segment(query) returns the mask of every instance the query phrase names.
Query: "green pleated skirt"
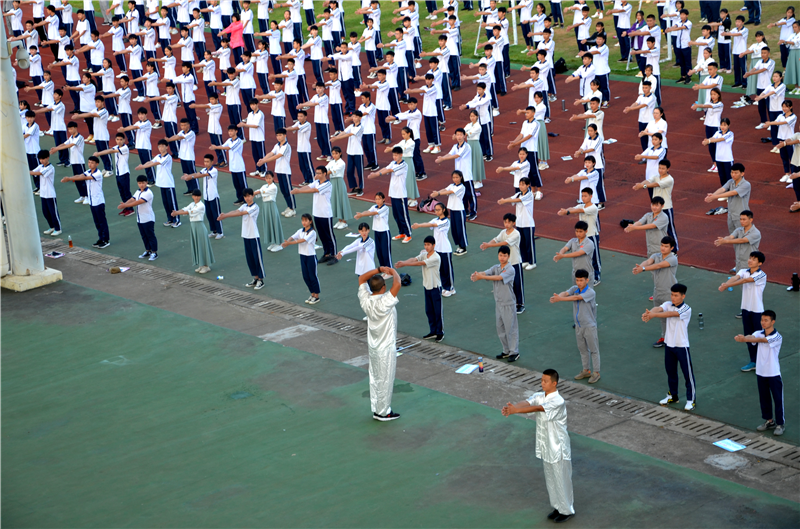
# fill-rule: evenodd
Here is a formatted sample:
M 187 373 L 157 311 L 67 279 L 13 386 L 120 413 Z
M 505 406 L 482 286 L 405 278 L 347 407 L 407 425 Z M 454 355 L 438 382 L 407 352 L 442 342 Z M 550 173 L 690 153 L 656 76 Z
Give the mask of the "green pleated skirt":
M 467 142 L 471 149 L 473 182 L 481 182 L 486 179 L 485 169 L 482 148 L 479 140 L 470 140 Z
M 277 203 L 273 200 L 268 202 L 263 202 L 261 206 L 260 216 L 261 222 L 260 239 L 263 248 L 268 248 L 272 245 L 279 245 L 285 240 L 282 229 Z
M 800 49 L 796 50 L 792 49 L 789 53 L 785 71 L 784 82 L 787 87 L 787 93 L 790 86 L 796 85 L 800 85 Z
M 331 181 L 332 186 L 331 197 L 331 205 L 333 218 L 342 219 L 346 221 L 351 220 L 353 216 L 349 202 L 347 191 L 344 181 L 344 178 L 332 178 Z
M 747 78 L 746 95 L 752 97 L 756 95 L 757 81 L 758 75 L 752 75 Z M 756 64 L 760 62 L 760 56 L 756 57 L 753 53 L 750 65 L 750 69 L 755 68 Z
M 700 104 L 706 104 L 708 97 L 708 90 L 698 90 L 697 103 Z M 700 74 L 700 84 L 703 84 L 703 81 L 708 77 L 707 73 L 706 75 Z M 695 110 L 698 112 L 703 112 L 707 109 L 699 108 Z
M 539 161 L 546 161 L 550 159 L 549 144 L 547 129 L 544 120 L 537 120 L 540 126 L 539 130 L 538 139 L 538 155 Z
M 190 222 L 190 242 L 192 255 L 193 265 L 197 267 L 204 266 L 210 266 L 215 262 L 211 245 L 208 235 L 208 231 L 203 221 L 197 222 Z
M 403 157 L 403 161 L 407 164 L 408 168 L 406 180 L 407 195 L 409 200 L 415 200 L 420 197 L 416 179 L 416 169 L 413 161 L 413 157 Z

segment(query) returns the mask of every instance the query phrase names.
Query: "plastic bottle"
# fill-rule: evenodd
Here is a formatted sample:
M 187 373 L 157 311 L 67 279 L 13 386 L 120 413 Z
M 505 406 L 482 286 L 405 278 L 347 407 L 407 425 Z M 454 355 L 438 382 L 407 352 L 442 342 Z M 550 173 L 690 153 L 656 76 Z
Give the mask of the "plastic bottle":
M 484 368 L 483 359 L 482 357 L 479 357 L 478 362 L 479 372 L 482 373 L 484 372 Z
M 73 248 L 73 242 L 71 236 L 68 236 L 68 246 L 69 248 Z
M 703 314 L 701 313 L 699 313 L 698 319 L 699 325 L 699 329 L 702 330 L 704 329 L 704 321 Z

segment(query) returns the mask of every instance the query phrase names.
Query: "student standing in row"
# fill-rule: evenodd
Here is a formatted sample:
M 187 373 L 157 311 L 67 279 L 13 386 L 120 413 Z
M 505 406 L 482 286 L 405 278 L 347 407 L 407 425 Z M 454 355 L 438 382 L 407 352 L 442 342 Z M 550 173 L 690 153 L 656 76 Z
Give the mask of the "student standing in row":
M 381 267 L 387 267 L 391 268 L 392 263 L 391 248 L 391 235 L 388 222 L 389 216 L 389 208 L 385 203 L 385 195 L 380 191 L 375 194 L 375 203 L 369 210 L 362 212 L 358 212 L 353 216 L 357 220 L 366 217 L 373 217 L 373 225 L 372 230 L 374 234 L 377 257 Z
M 259 206 L 254 203 L 254 192 L 250 187 L 243 190 L 244 203 L 236 210 L 229 212 L 220 214 L 217 220 L 221 221 L 227 218 L 242 216 L 242 228 L 241 233 L 245 248 L 245 257 L 253 280 L 244 286 L 254 288 L 254 290 L 261 290 L 264 286 L 263 279 L 265 275 L 263 264 L 261 247 L 257 223 L 257 219 L 259 215 Z
M 439 343 L 444 339 L 443 320 L 442 291 L 442 284 L 440 275 L 441 267 L 441 254 L 436 251 L 437 240 L 432 236 L 426 236 L 424 240 L 424 249 L 418 256 L 396 263 L 395 268 L 401 268 L 407 266 L 418 266 L 422 267 L 424 297 L 425 297 L 425 310 L 429 325 L 429 332 L 422 339 L 432 339 Z
M 103 178 L 102 174 L 97 168 L 99 164 L 99 159 L 94 156 L 90 156 L 88 160 L 88 169 L 79 175 L 61 178 L 61 183 L 72 181 L 85 181 L 87 184 L 88 198 L 92 216 L 98 235 L 98 241 L 91 246 L 101 249 L 110 246 L 110 238 L 108 225 L 105 213 L 105 202 L 102 188 Z
M 531 188 L 529 177 L 522 177 L 518 183 L 520 191 L 512 197 L 498 200 L 498 204 L 514 203 L 516 210 L 516 228 L 520 233 L 521 238 L 520 243 L 520 250 L 523 266 L 527 271 L 536 268 L 535 232 L 535 223 L 533 217 L 533 207 L 534 195 Z
M 284 248 L 290 245 L 298 244 L 298 251 L 301 263 L 301 268 L 303 279 L 310 293 L 310 297 L 304 302 L 308 304 L 317 304 L 320 300 L 320 286 L 317 274 L 317 259 L 315 249 L 315 245 L 317 234 L 314 228 L 313 220 L 310 214 L 304 213 L 301 217 L 302 228 L 297 231 L 285 241 L 281 244 Z
M 481 243 L 480 247 L 482 251 L 491 247 L 497 247 L 508 246 L 510 250 L 509 259 L 509 264 L 513 267 L 515 272 L 514 283 L 514 292 L 516 300 L 516 310 L 517 314 L 522 314 L 525 310 L 524 284 L 523 267 L 520 255 L 520 232 L 515 228 L 516 220 L 516 215 L 510 213 L 506 213 L 503 218 L 504 228 L 500 233 L 489 242 Z
M 471 281 L 485 280 L 492 281 L 493 291 L 496 307 L 496 329 L 504 351 L 496 357 L 499 359 L 504 359 L 514 363 L 519 357 L 519 334 L 516 307 L 517 302 L 513 289 L 513 284 L 515 273 L 513 268 L 508 262 L 510 255 L 510 250 L 508 246 L 503 246 L 498 249 L 498 258 L 499 264 L 493 266 L 483 272 L 472 272 Z
M 566 244 L 553 258 L 555 263 L 565 258 L 572 259 L 572 278 L 578 269 L 583 269 L 593 273 L 592 258 L 594 251 L 594 244 L 587 236 L 588 224 L 584 221 L 579 220 L 575 225 L 574 229 L 575 237 L 569 240 Z
M 205 206 L 202 200 L 202 193 L 198 188 L 192 191 L 192 202 L 184 208 L 172 212 L 172 216 L 177 217 L 181 215 L 188 215 L 190 220 L 190 243 L 193 265 L 196 266 L 195 272 L 205 274 L 211 270 L 210 265 L 215 263 L 213 252 L 209 240 L 209 234 L 203 222 L 203 218 L 205 214 Z
M 674 240 L 666 235 L 661 241 L 659 252 L 652 255 L 645 261 L 635 266 L 633 270 L 634 275 L 647 271 L 652 272 L 654 284 L 653 303 L 657 307 L 668 301 L 670 297 L 670 288 L 677 282 L 676 275 L 678 264 L 678 259 L 674 252 Z M 661 337 L 653 344 L 654 348 L 664 347 L 667 328 L 667 321 L 662 321 Z
M 431 192 L 430 197 L 435 198 L 441 196 L 447 196 L 447 203 L 446 208 L 450 213 L 453 239 L 458 249 L 453 253 L 458 256 L 462 256 L 466 254 L 468 245 L 466 229 L 466 220 L 463 201 L 465 190 L 463 182 L 463 174 L 457 170 L 452 173 L 452 179 L 453 183 L 449 185 L 445 189 Z
M 54 184 L 55 169 L 49 161 L 50 155 L 49 151 L 44 150 L 40 150 L 37 155 L 37 159 L 39 164 L 29 173 L 39 180 L 39 194 L 41 202 L 43 215 L 48 224 L 49 228 L 42 233 L 56 237 L 62 233 L 61 224 L 58 209 Z
M 763 294 L 767 281 L 767 274 L 760 269 L 765 260 L 764 254 L 758 251 L 750 252 L 748 267 L 739 270 L 737 274 L 730 278 L 719 287 L 719 291 L 723 292 L 731 287 L 742 285 L 741 312 L 739 316 L 742 320 L 744 335 L 751 335 L 756 331 L 761 329 L 761 318 L 764 311 Z M 757 353 L 757 345 L 753 343 L 747 343 L 750 362 L 740 369 L 744 371 L 751 371 L 756 369 Z
M 778 436 L 784 435 L 785 427 L 784 407 L 783 398 L 783 385 L 780 371 L 779 356 L 782 343 L 782 337 L 774 327 L 777 314 L 771 310 L 765 310 L 761 317 L 761 329 L 749 335 L 736 335 L 735 341 L 747 343 L 748 347 L 752 344 L 757 345 L 757 357 L 756 372 L 762 417 L 766 422 L 756 428 L 759 432 L 774 429 L 773 435 Z
M 218 190 L 218 171 L 214 166 L 214 155 L 210 154 L 205 154 L 203 160 L 204 167 L 198 173 L 184 174 L 181 178 L 186 181 L 198 179 L 202 179 L 200 186 L 204 203 L 206 216 L 209 223 L 209 228 L 212 232 L 207 236 L 218 240 L 224 238 L 222 223 L 217 220 L 221 212 L 221 208 Z
M 147 177 L 144 175 L 138 175 L 137 180 L 138 190 L 133 194 L 131 198 L 117 206 L 118 209 L 123 210 L 130 208 L 135 208 L 137 225 L 145 250 L 138 258 L 153 261 L 158 258 L 158 244 L 154 229 L 155 223 L 155 215 L 153 209 L 153 205 L 154 195 L 148 186 Z
M 299 194 L 312 193 L 312 211 L 314 223 L 323 247 L 324 257 L 318 261 L 321 263 L 327 262 L 329 266 L 336 264 L 338 260 L 336 256 L 338 252 L 333 226 L 333 217 L 331 205 L 332 184 L 328 177 L 328 172 L 325 166 L 318 166 L 315 172 L 315 181 L 304 187 L 293 189 L 292 194 Z
M 597 334 L 596 293 L 589 285 L 589 272 L 580 268 L 574 274 L 575 284 L 566 291 L 554 295 L 549 299 L 552 303 L 573 301 L 573 311 L 574 325 L 578 349 L 581 355 L 582 371 L 573 378 L 577 380 L 589 378 L 588 383 L 593 384 L 600 380 L 600 362 L 599 343 Z
M 361 222 L 358 227 L 358 231 L 360 238 L 345 247 L 335 256 L 337 260 L 341 260 L 344 256 L 352 253 L 356 253 L 355 273 L 359 276 L 368 271 L 374 269 L 375 249 L 375 242 L 369 237 L 370 233 L 370 229 L 367 223 Z
M 280 245 L 285 239 L 283 233 L 276 201 L 278 188 L 274 181 L 274 175 L 272 171 L 267 171 L 264 178 L 266 184 L 259 189 L 254 191 L 254 195 L 259 195 L 262 199 L 261 211 L 259 215 L 261 219 L 262 230 L 261 234 L 269 252 L 278 252 L 284 248 Z
M 691 308 L 685 302 L 687 287 L 676 282 L 670 289 L 670 299 L 651 310 L 647 309 L 642 316 L 642 321 L 646 323 L 654 318 L 666 320 L 665 348 L 665 366 L 667 373 L 669 391 L 666 397 L 658 402 L 663 406 L 679 402 L 678 383 L 678 364 L 680 364 L 685 383 L 687 401 L 684 407 L 685 412 L 695 410 L 696 394 L 696 385 L 690 351 L 688 335 L 688 325 L 691 318 Z

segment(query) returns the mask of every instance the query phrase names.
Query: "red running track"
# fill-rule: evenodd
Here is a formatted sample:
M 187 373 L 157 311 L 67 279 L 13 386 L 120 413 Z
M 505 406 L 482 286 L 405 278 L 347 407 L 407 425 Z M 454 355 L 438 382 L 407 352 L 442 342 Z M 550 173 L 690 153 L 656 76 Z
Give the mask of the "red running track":
M 679 239 L 681 264 L 725 273 L 734 265 L 733 250 L 729 247 L 714 247 L 715 237 L 727 235 L 726 215 L 705 216 L 711 206 L 702 199 L 720 186 L 717 174 L 706 172 L 711 162 L 707 149 L 703 144 L 704 129 L 698 113 L 689 108 L 695 98 L 695 92 L 683 87 L 662 87 L 662 99 L 668 123 L 669 157 L 672 163 L 671 173 L 676 181 L 673 196 L 676 226 Z M 760 143 L 761 132 L 753 128 L 759 121 L 756 107 L 729 108 L 739 94 L 723 93 L 723 100 L 735 134 L 734 157 L 747 168 L 746 177 L 753 185 L 750 207 L 755 212 L 755 224 L 762 233 L 761 249 L 767 257 L 766 269 L 771 281 L 788 284 L 792 273 L 800 270 L 799 236 L 800 214 L 789 214 L 788 207 L 794 200 L 794 192 L 778 181 L 783 173 L 779 155 L 769 153 L 771 146 Z M 646 192 L 632 190 L 632 185 L 644 179 L 644 167 L 632 159 L 641 152 L 635 113 L 623 114 L 622 109 L 636 100 L 637 82 L 611 82 L 611 107 L 605 111 L 605 138 L 615 138 L 617 143 L 605 146 L 606 166 L 605 183 L 608 199 L 602 215 L 601 246 L 603 250 L 620 252 L 645 257 L 645 243 L 643 234 L 627 234 L 618 226 L 621 219 L 637 220 L 650 209 Z M 573 154 L 581 145 L 584 124 L 567 121 L 577 107 L 571 105 L 577 94 L 577 84 L 565 85 L 562 75 L 556 77 L 559 99 L 566 99 L 568 112 L 561 112 L 561 101 L 554 102 L 548 131 L 560 135 L 550 139 L 551 168 L 542 172 L 544 198 L 534 204 L 538 236 L 565 241 L 573 236 L 574 218 L 557 217 L 559 208 L 574 206 L 578 193 L 576 184 L 564 185 L 564 180 L 582 169 L 582 160 L 561 161 L 561 157 Z M 480 190 L 478 223 L 501 228 L 503 214 L 509 211 L 508 206 L 497 206 L 497 199 L 513 194 L 510 174 L 497 175 L 496 167 L 510 165 L 516 158 L 515 150 L 507 150 L 507 146 L 519 133 L 522 118 L 513 112 L 527 104 L 527 90 L 519 90 L 500 98 L 500 116 L 495 119 L 495 159 L 485 165 L 488 179 Z M 448 129 L 443 134 L 443 151 L 450 150 L 452 131 L 468 122 L 468 112 L 456 109 L 474 96 L 473 87 L 465 85 L 464 89 L 453 93 L 454 109 L 446 113 Z M 444 187 L 450 182 L 451 162 L 440 166 L 434 163 L 435 156 L 423 154 L 429 179 L 418 183 L 422 196 Z M 204 113 L 199 112 L 200 130 L 196 145 L 198 156 L 210 145 Z M 364 200 L 369 199 L 375 191 L 388 189 L 388 176 L 368 182 Z M 510 83 L 526 81 L 528 73 L 513 70 Z M 391 159 L 379 144 L 379 164 L 386 165 Z M 246 146 L 245 161 L 249 172 L 253 170 L 254 162 Z M 54 60 L 47 46 L 42 52 L 44 65 Z M 164 129 L 153 130 L 152 145 L 164 136 Z M 64 85 L 59 68 L 53 71 L 56 86 Z M 201 86 L 196 95 L 199 103 L 208 102 Z M 394 126 L 393 139 L 399 142 L 399 127 Z M 307 64 L 306 80 L 313 80 L 313 73 Z M 26 71 L 19 71 L 19 80 L 29 79 Z M 37 97 L 31 92 L 25 95 L 32 104 Z M 301 174 L 296 162 L 291 165 L 296 174 Z M 312 155 L 317 156 L 316 144 L 312 141 Z M 66 96 L 66 105 L 71 111 L 71 99 Z M 39 126 L 47 125 L 42 115 Z M 213 46 L 208 32 L 207 45 Z M 227 114 L 223 112 L 223 129 Z M 267 148 L 271 147 L 268 134 Z

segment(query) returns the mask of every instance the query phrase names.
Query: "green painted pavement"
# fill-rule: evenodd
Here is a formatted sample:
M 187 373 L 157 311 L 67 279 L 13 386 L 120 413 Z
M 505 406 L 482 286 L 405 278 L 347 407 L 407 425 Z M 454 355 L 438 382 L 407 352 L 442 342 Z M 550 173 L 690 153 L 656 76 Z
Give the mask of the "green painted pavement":
M 511 527 L 545 526 L 549 506 L 540 463 L 533 455 L 535 423 L 517 418 L 505 419 L 497 410 L 396 380 L 394 406 L 404 416 L 394 423 L 378 423 L 370 419 L 366 371 L 66 282 L 24 294 L 4 293 L 3 321 L 2 514 L 5 525 L 16 527 Z M 800 514 L 797 504 L 580 436 L 572 435 L 576 516 L 571 525 L 589 527 L 636 527 L 668 524 L 681 527 L 744 526 L 796 527 Z
M 741 321 L 733 317 L 740 309 L 741 290 L 720 293 L 716 289 L 728 276 L 681 265 L 677 279 L 689 287 L 687 301 L 694 310 L 689 332 L 698 392 L 696 413 L 752 430 L 761 422 L 755 374 L 738 370 L 749 359 L 745 345 L 734 342 L 733 337 L 742 332 Z M 602 250 L 603 281 L 597 290 L 602 379 L 596 384 L 605 390 L 653 402 L 660 400 L 667 392 L 662 350 L 650 347 L 660 334 L 659 322 L 641 323 L 640 315 L 651 305 L 652 281 L 649 272 L 633 277 L 631 270 L 641 258 Z M 567 262 L 554 263 L 551 258 L 564 243 L 542 239 L 537 241 L 538 269 L 525 272 L 527 312 L 520 316 L 521 358 L 518 365 L 539 370 L 552 367 L 570 377 L 581 369 L 572 326 L 571 307 L 566 304 L 550 305 L 548 297 L 571 286 L 571 265 Z M 494 324 L 494 303 L 488 282 L 470 283 L 470 272 L 484 270 L 496 262 L 496 251 L 481 252 L 478 243 L 492 239 L 500 230 L 471 223 L 468 228 L 470 247 L 466 257 L 454 257 L 456 296 L 444 299 L 445 343 L 492 357 L 501 351 Z M 784 337 L 781 359 L 782 371 L 788 374 L 800 372 L 800 305 L 797 293 L 787 293 L 783 286 L 769 283 L 765 292 L 765 305 L 778 313 L 777 327 Z M 321 301 L 315 308 L 360 320 L 363 316 L 357 301 L 353 254 L 334 266 L 320 265 Z M 268 284 L 262 293 L 299 304 L 308 298 L 295 246 L 277 253 L 263 252 Z M 217 262 L 210 274 L 196 276 L 211 280 L 223 275 L 222 283 L 246 290 L 243 285 L 250 280 L 240 236 L 240 219 L 224 220 L 226 238 L 212 242 Z M 119 217 L 115 212 L 118 196 L 114 178 L 106 178 L 104 184 L 112 246 L 100 252 L 134 260 L 144 250 L 133 217 Z M 175 229 L 160 226 L 166 219 L 159 195 L 155 200 L 160 257 L 153 265 L 193 275 L 188 225 Z M 73 204 L 74 184 L 58 184 L 57 188 L 64 240 L 70 234 L 77 245 L 89 248 L 97 237 L 88 206 Z M 414 279 L 412 286 L 403 288 L 399 307 L 399 330 L 419 337 L 428 333 L 419 269 L 405 269 Z M 782 441 L 800 444 L 800 425 L 792 419 L 800 405 L 800 384 L 797 377 L 784 376 L 787 425 Z M 422 229 L 410 244 L 391 243 L 395 262 L 419 254 L 427 229 Z M 223 209 L 232 209 L 233 185 L 228 173 L 219 174 Z M 286 237 L 301 227 L 299 217 L 281 220 Z M 311 211 L 311 196 L 298 194 L 298 213 Z M 342 231 L 335 231 L 340 249 L 353 240 Z M 367 210 L 369 203 L 352 199 L 352 212 Z M 563 237 L 572 237 L 572 220 L 563 220 Z M 412 212 L 412 222 L 426 222 L 430 216 Z M 698 329 L 698 313 L 704 314 L 705 330 Z M 57 177 L 69 174 L 69 168 L 57 168 Z M 46 226 L 36 199 L 40 226 Z M 179 196 L 179 205 L 189 204 L 189 197 Z M 178 193 L 185 191 L 185 183 L 177 181 Z M 358 221 L 350 221 L 350 232 L 355 232 Z M 58 268 L 58 262 L 47 258 L 47 265 Z M 389 179 L 381 179 L 379 189 L 385 188 Z M 139 161 L 131 154 L 131 168 Z M 46 136 L 43 146 L 53 141 Z

